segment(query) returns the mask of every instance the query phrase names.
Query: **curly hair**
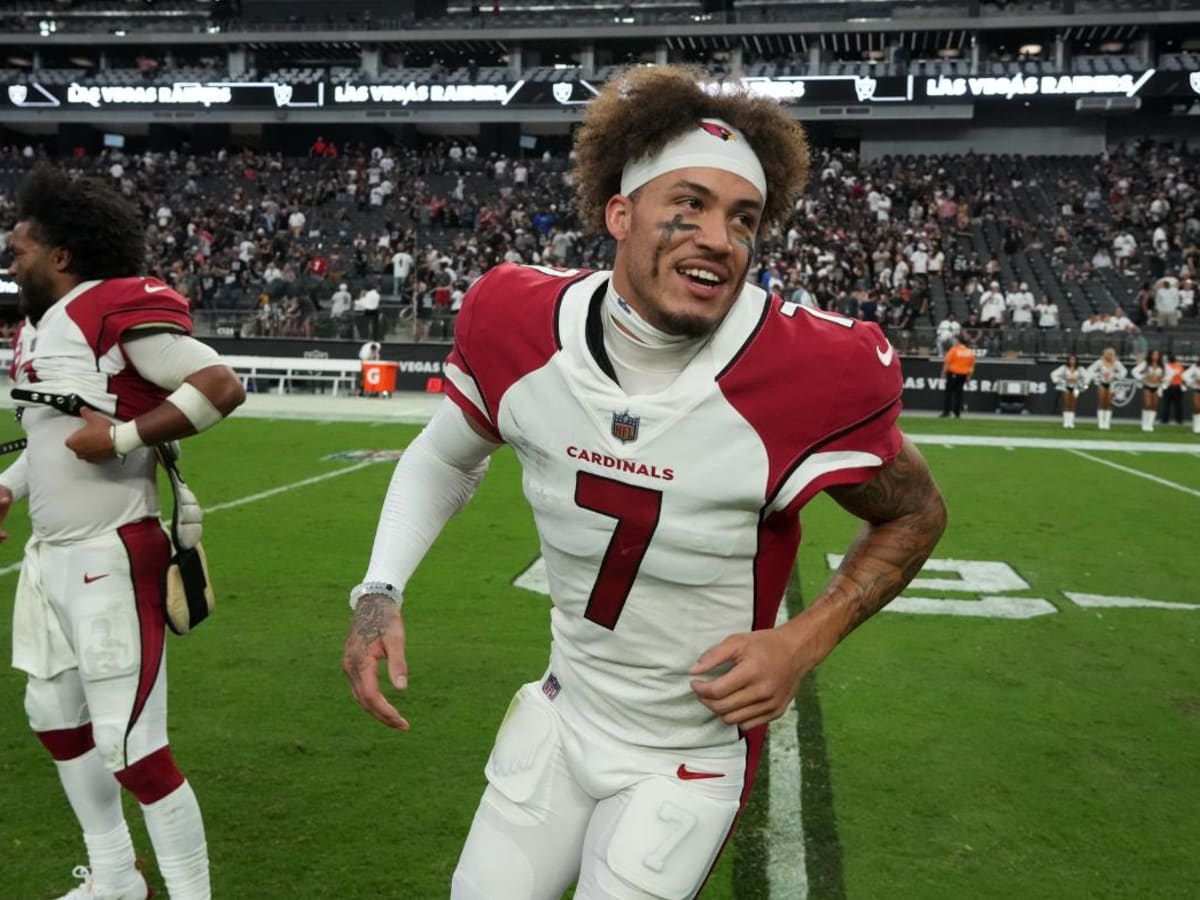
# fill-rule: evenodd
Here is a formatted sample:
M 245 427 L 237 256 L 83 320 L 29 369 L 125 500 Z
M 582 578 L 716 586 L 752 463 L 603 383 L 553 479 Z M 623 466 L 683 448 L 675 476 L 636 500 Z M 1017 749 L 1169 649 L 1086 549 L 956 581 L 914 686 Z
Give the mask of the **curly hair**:
M 42 166 L 33 170 L 20 187 L 17 196 L 17 219 L 30 222 L 31 237 L 48 246 L 68 250 L 70 254 L 69 272 L 81 281 L 135 276 L 141 273 L 146 255 L 146 242 L 144 224 L 138 207 L 102 182 L 87 178 L 73 178 L 66 171 L 48 166 Z
M 606 85 L 588 107 L 585 120 L 576 135 L 575 193 L 578 212 L 585 227 L 602 233 L 605 229 L 605 208 L 610 197 L 618 193 L 625 162 L 656 153 L 703 118 L 722 119 L 743 133 L 758 156 L 766 176 L 767 194 L 762 223 L 782 222 L 792 210 L 794 201 L 807 184 L 809 165 L 808 143 L 802 128 L 777 101 L 723 83 L 719 92 L 710 94 L 703 83 L 713 78 L 701 69 L 677 66 L 634 69 Z

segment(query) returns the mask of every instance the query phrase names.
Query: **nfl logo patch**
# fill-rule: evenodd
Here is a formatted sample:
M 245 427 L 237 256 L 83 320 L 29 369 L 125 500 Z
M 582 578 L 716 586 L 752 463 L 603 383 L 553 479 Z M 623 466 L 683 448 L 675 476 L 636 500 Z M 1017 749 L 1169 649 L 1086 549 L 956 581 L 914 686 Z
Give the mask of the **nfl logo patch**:
M 612 435 L 623 443 L 628 443 L 637 439 L 639 427 L 640 417 L 630 415 L 627 409 L 624 413 L 613 412 L 612 425 Z
M 561 690 L 561 686 L 554 673 L 549 673 L 541 686 L 542 691 L 548 699 L 553 700 L 557 697 Z

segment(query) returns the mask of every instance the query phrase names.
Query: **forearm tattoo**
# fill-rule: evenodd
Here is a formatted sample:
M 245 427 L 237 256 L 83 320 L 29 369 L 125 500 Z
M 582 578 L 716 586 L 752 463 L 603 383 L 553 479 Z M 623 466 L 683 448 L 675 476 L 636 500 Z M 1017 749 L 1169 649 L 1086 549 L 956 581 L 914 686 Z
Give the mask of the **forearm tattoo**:
M 378 639 L 382 636 L 395 610 L 396 603 L 388 597 L 368 595 L 362 598 L 356 606 L 353 625 L 354 634 L 366 644 Z
M 849 548 L 827 591 L 848 604 L 849 614 L 843 636 L 887 604 L 916 576 L 943 533 L 946 525 L 946 511 L 943 499 L 923 459 L 906 440 L 901 452 L 889 466 L 864 485 L 832 489 L 830 493 L 843 507 L 867 522 Z

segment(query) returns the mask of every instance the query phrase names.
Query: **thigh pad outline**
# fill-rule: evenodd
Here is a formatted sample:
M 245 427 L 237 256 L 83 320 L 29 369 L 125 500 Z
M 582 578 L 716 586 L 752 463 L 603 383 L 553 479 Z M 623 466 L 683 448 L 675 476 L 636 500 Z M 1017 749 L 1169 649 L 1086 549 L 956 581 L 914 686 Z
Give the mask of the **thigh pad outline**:
M 621 814 L 606 852 L 607 863 L 612 872 L 639 889 L 664 900 L 686 900 L 696 894 L 719 852 L 738 809 L 738 799 L 716 799 L 691 785 L 677 784 L 665 778 L 650 778 L 633 787 L 630 802 Z

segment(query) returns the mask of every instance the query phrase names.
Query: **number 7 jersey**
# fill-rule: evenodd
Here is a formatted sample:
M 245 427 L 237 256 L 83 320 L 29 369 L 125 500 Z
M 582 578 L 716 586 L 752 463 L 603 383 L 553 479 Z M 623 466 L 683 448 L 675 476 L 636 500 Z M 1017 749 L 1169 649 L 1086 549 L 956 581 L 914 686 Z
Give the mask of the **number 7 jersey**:
M 650 395 L 628 396 L 602 368 L 601 303 L 611 273 L 556 270 L 504 264 L 479 279 L 464 300 L 447 366 L 447 395 L 479 425 L 514 448 L 523 467 L 523 491 L 534 512 L 553 601 L 551 662 L 560 704 L 620 739 L 643 746 L 680 748 L 717 746 L 740 740 L 738 729 L 717 719 L 693 694 L 687 670 L 703 652 L 734 633 L 773 627 L 800 540 L 799 510 L 823 488 L 867 481 L 894 458 L 903 439 L 896 425 L 902 387 L 899 361 L 877 326 L 770 299 L 761 289 L 747 285 L 714 335 L 668 388 Z

